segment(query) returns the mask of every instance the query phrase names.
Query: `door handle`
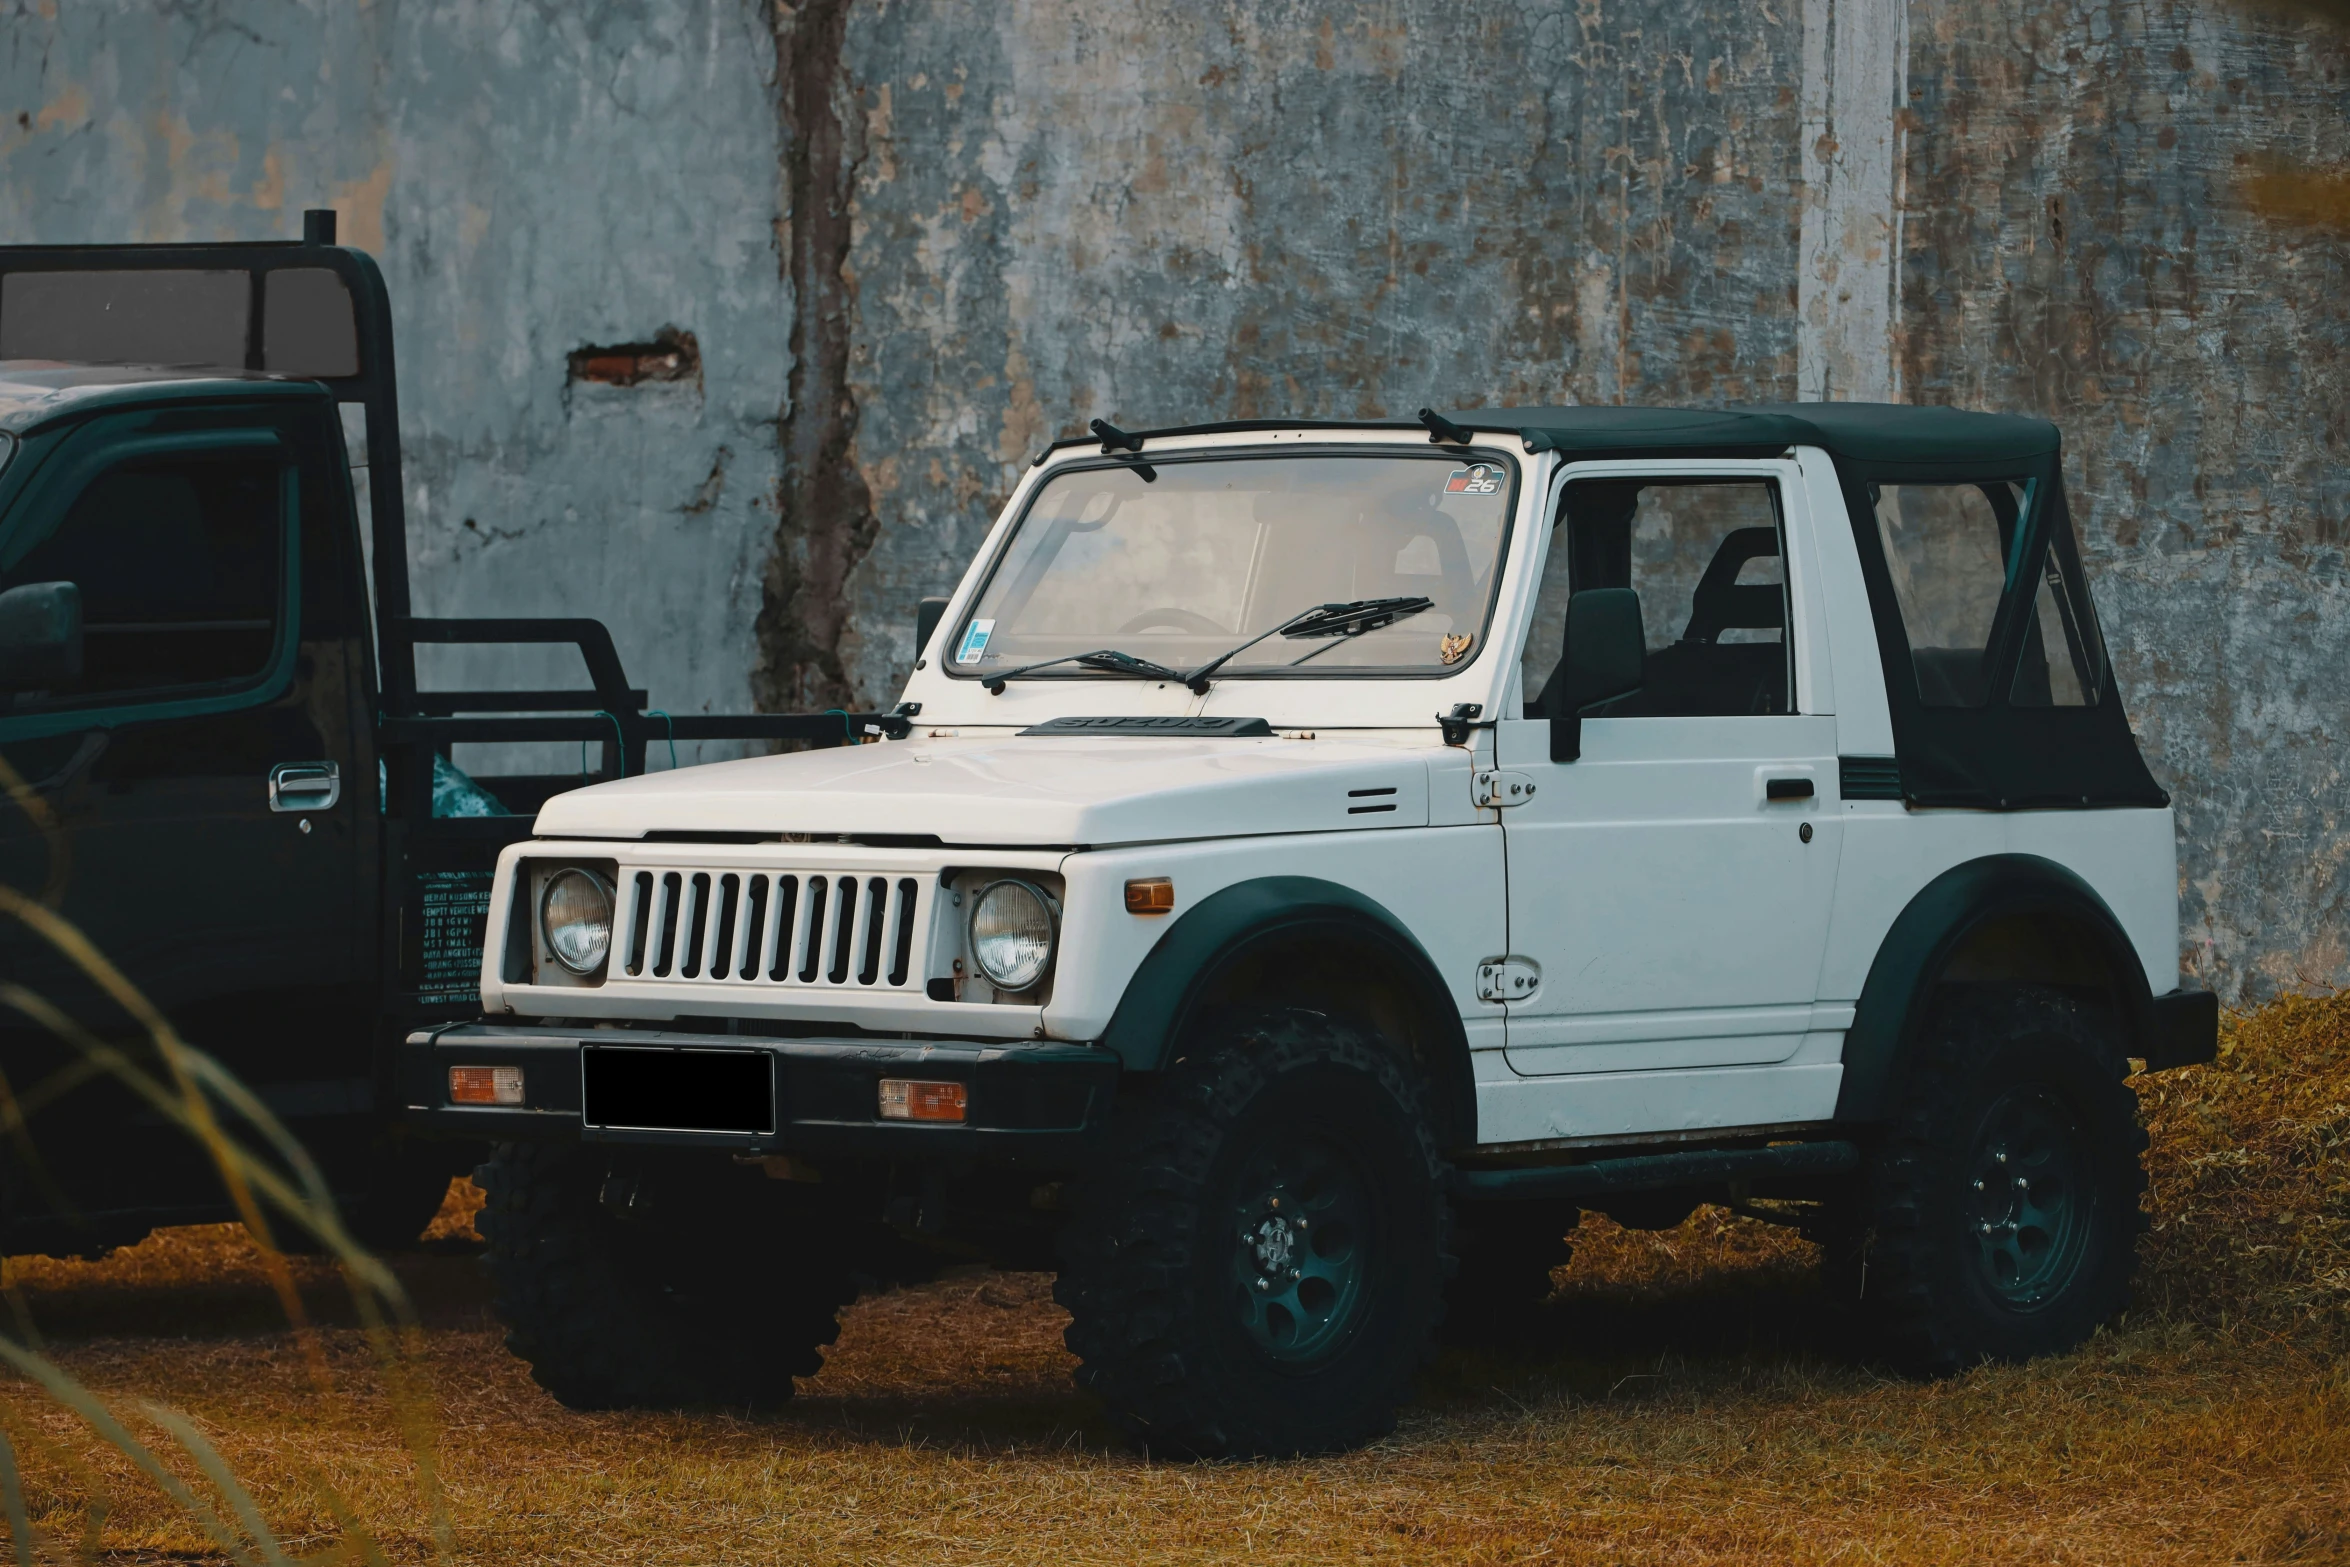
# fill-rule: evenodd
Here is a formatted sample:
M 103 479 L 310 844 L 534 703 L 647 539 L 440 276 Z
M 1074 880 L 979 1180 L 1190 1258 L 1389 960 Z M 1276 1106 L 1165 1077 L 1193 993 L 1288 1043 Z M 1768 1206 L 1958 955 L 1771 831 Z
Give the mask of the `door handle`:
M 1781 777 L 1769 779 L 1766 784 L 1766 799 L 1773 801 L 1803 800 L 1813 798 L 1815 791 L 1813 781 L 1807 777 Z
M 276 813 L 320 811 L 330 809 L 339 801 L 341 789 L 339 763 L 332 761 L 279 763 L 271 768 L 267 781 L 268 808 Z

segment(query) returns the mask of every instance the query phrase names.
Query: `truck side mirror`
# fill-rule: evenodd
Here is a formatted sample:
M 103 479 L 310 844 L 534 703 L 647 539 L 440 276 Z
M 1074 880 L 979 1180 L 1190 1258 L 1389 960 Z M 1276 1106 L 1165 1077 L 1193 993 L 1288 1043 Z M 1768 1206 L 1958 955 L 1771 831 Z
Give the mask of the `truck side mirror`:
M 951 600 L 945 597 L 924 597 L 918 601 L 915 650 L 918 659 L 924 656 L 924 652 L 945 614 Z
M 1566 609 L 1563 656 L 1557 674 L 1544 694 L 1551 724 L 1551 759 L 1557 763 L 1579 759 L 1582 714 L 1593 707 L 1638 691 L 1645 679 L 1645 630 L 1637 592 L 1613 587 L 1573 593 Z
M 25 584 L 0 593 L 0 690 L 37 689 L 80 677 L 83 667 L 82 597 L 76 583 L 61 581 Z

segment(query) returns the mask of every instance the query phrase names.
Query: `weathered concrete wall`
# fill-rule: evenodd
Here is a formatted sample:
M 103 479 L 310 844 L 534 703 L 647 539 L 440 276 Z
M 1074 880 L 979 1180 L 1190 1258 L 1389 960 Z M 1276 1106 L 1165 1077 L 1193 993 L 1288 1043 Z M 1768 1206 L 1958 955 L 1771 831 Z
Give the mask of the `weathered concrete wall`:
M 1872 3 L 1391 6 L 1269 1 L 1117 9 L 1033 0 L 994 12 L 898 2 L 857 11 L 843 68 L 865 118 L 855 209 L 857 463 L 884 521 L 857 574 L 844 662 L 860 690 L 885 693 L 905 667 L 912 598 L 943 586 L 1040 439 L 1098 414 L 1136 424 L 1275 413 L 1400 415 L 1436 403 L 1883 397 L 2043 413 L 2059 419 L 2124 688 L 2154 763 L 2179 800 L 2189 964 L 2232 993 L 2350 978 L 2341 742 L 2349 726 L 2344 347 L 2350 345 L 2342 236 L 2283 230 L 2246 208 L 2243 173 L 2268 151 L 2350 162 L 2341 91 L 2350 51 L 2323 23 L 2194 5 L 2004 7 L 1968 0 Z
M 0 235 L 13 242 L 292 237 L 303 206 L 334 205 L 344 240 L 378 255 L 395 304 L 416 605 L 425 615 L 598 613 L 612 620 L 630 678 L 674 710 L 744 710 L 780 460 L 773 430 L 784 399 L 790 309 L 773 250 L 778 200 L 771 36 L 761 13 L 730 0 L 554 6 L 457 0 L 225 0 L 164 7 L 137 0 L 14 0 L 0 4 Z M 671 324 L 707 345 L 698 379 L 625 388 L 568 381 L 567 355 L 583 345 L 643 341 Z M 453 685 L 575 683 L 577 656 L 548 654 L 541 670 L 503 650 L 427 661 L 426 678 Z
M 1617 15 L 1561 6 L 1338 4 L 1309 0 L 1107 6 L 1058 0 L 989 9 L 935 0 L 857 8 L 844 63 L 864 119 L 855 215 L 857 461 L 886 525 L 853 581 L 859 612 L 844 659 L 858 688 L 880 693 L 909 665 L 912 600 L 948 581 L 1019 468 L 1046 439 L 1098 415 L 1141 425 L 1275 415 L 1407 417 L 1423 404 L 1781 397 L 1793 393 L 1799 25 L 1729 0 L 1660 0 Z
M 135 0 L 0 4 L 0 226 L 12 239 L 290 232 L 297 208 L 331 196 L 356 241 L 382 253 L 401 310 L 420 600 L 432 611 L 602 612 L 658 701 L 699 708 L 886 700 L 909 662 L 913 600 L 947 585 L 1038 444 L 1098 414 L 1126 424 L 1288 413 L 1407 415 L 1422 404 L 1886 396 L 2047 413 L 2061 420 L 2123 683 L 2158 771 L 2179 795 L 2192 961 L 2221 986 L 2253 991 L 2350 979 L 2339 737 L 2350 727 L 2346 522 L 2343 238 L 2282 227 L 2246 207 L 2243 176 L 2271 152 L 2344 162 L 2343 39 L 2319 21 L 2163 1 L 2125 9 L 2069 0 L 2020 12 L 1979 0 L 1462 0 L 1146 0 L 1109 6 L 1064 0 L 649 0 L 544 8 L 509 0 L 211 0 L 155 13 Z M 700 384 L 565 387 L 564 356 L 583 344 L 642 339 L 672 323 L 701 341 Z
M 2082 520 L 2125 693 L 2152 762 L 2178 800 L 2184 878 L 2182 916 L 2191 964 L 2219 983 L 2260 993 L 2350 979 L 2350 887 L 2343 746 L 2350 737 L 2350 612 L 2343 545 L 2349 541 L 2350 279 L 2342 232 L 2315 233 L 2270 222 L 2247 205 L 2244 176 L 2274 154 L 2350 166 L 2350 33 L 2304 19 L 2177 3 L 2122 7 L 2068 0 L 2019 15 L 1971 0 L 1913 4 L 1898 360 L 1906 399 L 2045 412 L 2065 426 L 2074 510 Z

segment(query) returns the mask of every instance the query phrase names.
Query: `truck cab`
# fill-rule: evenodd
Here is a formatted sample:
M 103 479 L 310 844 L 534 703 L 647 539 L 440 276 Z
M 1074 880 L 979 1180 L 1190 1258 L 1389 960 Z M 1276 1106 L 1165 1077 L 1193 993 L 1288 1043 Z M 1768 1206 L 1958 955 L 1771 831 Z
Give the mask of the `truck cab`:
M 299 243 L 0 248 L 0 793 L 1 1070 L 19 1127 L 0 1163 L 0 1246 L 91 1253 L 138 1239 L 151 1226 L 235 1217 L 213 1155 L 135 1088 L 132 1073 L 178 1084 L 191 1046 L 244 1082 L 320 1169 L 358 1235 L 383 1246 L 413 1239 L 477 1149 L 405 1136 L 396 1120 L 395 1051 L 414 1028 L 477 1016 L 480 948 L 495 858 L 561 790 L 644 770 L 654 738 L 776 737 L 829 745 L 848 737 L 841 716 L 659 717 L 627 682 L 609 632 L 595 619 L 441 619 L 411 613 L 390 304 L 374 261 L 334 242 L 332 213 L 310 213 Z M 417 646 L 568 643 L 585 665 L 576 689 L 453 691 L 419 688 Z M 578 772 L 464 780 L 452 766 L 458 743 L 576 742 Z
M 927 610 L 894 741 L 635 778 L 561 796 L 500 857 L 481 969 L 484 1021 L 413 1034 L 401 1086 L 418 1124 L 498 1140 L 487 1223 L 514 1343 L 558 1394 L 582 1403 L 785 1397 L 882 1239 L 1058 1268 L 1082 1378 L 1145 1445 L 1187 1452 L 1297 1452 L 1349 1445 L 1383 1430 L 1438 1319 L 1486 1322 L 1543 1293 L 1579 1209 L 1669 1225 L 1702 1200 L 1732 1201 L 1804 1226 L 1867 1291 L 1891 1357 L 1925 1371 L 2066 1347 L 2124 1299 L 2141 1180 L 2127 1074 L 2210 1058 L 2215 1004 L 2178 986 L 2174 817 L 2132 737 L 2079 557 L 2052 424 L 1948 409 L 1794 405 L 1716 410 L 1555 408 L 1424 412 L 1419 423 L 1257 423 L 1095 433 L 1039 455 L 952 596 Z M 712 1260 L 713 1213 L 767 1226 L 804 1265 L 785 1283 Z M 740 1298 L 782 1292 L 789 1326 L 737 1326 Z M 620 1362 L 617 1339 L 682 1346 Z

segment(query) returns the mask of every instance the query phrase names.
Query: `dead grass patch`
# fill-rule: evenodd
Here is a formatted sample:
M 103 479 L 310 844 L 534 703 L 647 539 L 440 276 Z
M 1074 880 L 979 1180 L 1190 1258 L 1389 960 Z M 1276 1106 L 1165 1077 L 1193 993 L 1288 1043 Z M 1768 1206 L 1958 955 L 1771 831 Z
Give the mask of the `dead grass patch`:
M 2232 1022 L 2218 1067 L 2145 1083 L 2155 1201 L 2137 1310 L 2080 1354 L 1923 1385 L 1887 1378 L 1853 1356 L 1851 1327 L 1818 1297 L 1808 1247 L 1792 1236 L 1710 1209 L 1655 1235 L 1589 1220 L 1561 1287 L 1551 1348 L 1538 1354 L 1447 1353 L 1394 1438 L 1356 1455 L 1301 1463 L 1169 1465 L 1131 1456 L 1074 1390 L 1044 1276 L 971 1273 L 857 1304 L 824 1371 L 779 1418 L 574 1413 L 552 1403 L 503 1350 L 467 1255 L 463 1187 L 443 1214 L 440 1248 L 399 1264 L 426 1322 L 423 1357 L 442 1419 L 442 1460 L 463 1559 L 486 1563 L 1214 1562 L 2350 1562 L 2350 1168 L 2350 1002 L 2290 1001 Z M 99 1264 L 12 1259 L 7 1278 L 59 1361 L 100 1391 L 153 1397 L 189 1413 L 238 1469 L 291 1543 L 319 1549 L 338 1535 L 307 1477 L 325 1475 L 402 1561 L 431 1554 L 408 1453 L 328 1267 L 297 1261 L 297 1277 L 321 1319 L 338 1391 L 315 1398 L 240 1231 L 170 1231 Z M 113 1498 L 97 1537 L 114 1560 L 209 1558 L 203 1540 L 69 1419 L 18 1397 L 0 1407 L 24 1454 L 35 1509 L 61 1538 L 79 1536 L 93 1495 Z

